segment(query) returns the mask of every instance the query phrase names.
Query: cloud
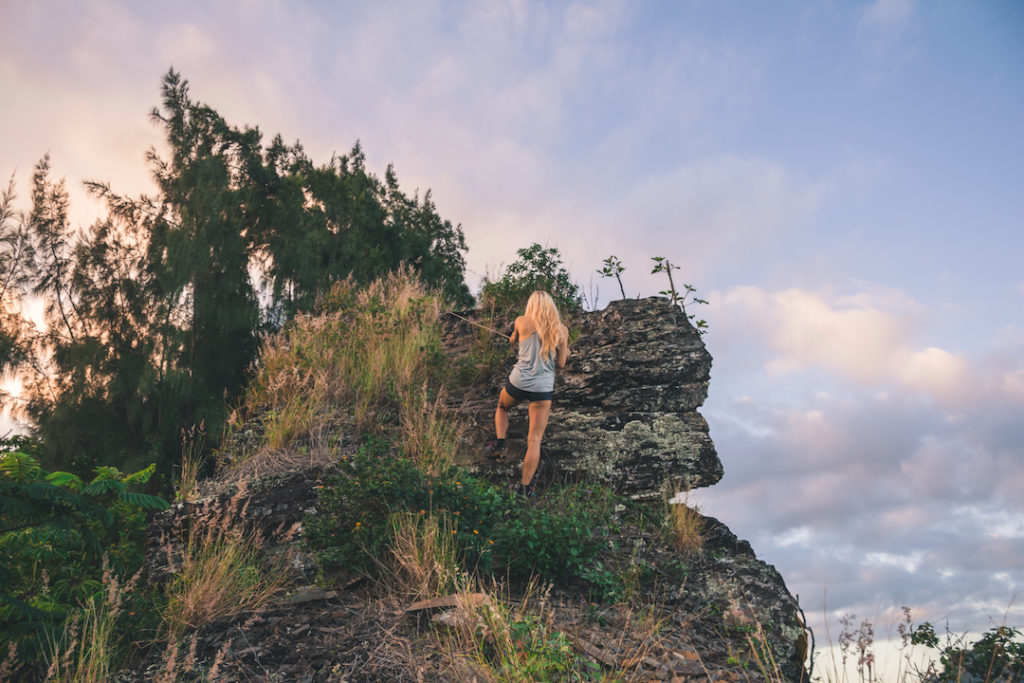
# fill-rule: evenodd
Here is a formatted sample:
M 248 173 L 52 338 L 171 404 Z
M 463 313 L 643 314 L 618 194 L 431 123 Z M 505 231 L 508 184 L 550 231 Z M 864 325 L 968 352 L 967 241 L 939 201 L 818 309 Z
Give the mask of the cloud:
M 906 49 L 900 50 L 902 40 L 910 28 L 917 9 L 917 0 L 875 0 L 862 9 L 856 28 L 856 36 L 880 67 L 883 63 L 889 70 L 903 61 L 912 52 Z M 874 74 L 875 80 L 887 77 L 880 71 Z
M 951 422 L 930 403 L 918 401 L 910 390 L 897 387 L 883 398 L 855 388 L 828 395 L 810 394 L 794 400 L 774 399 L 768 394 L 721 408 L 713 404 L 705 410 L 726 474 L 721 483 L 700 492 L 703 512 L 719 517 L 752 543 L 760 557 L 780 568 L 791 590 L 801 595 L 808 614 L 819 621 L 823 594 L 828 591 L 828 607 L 870 615 L 882 604 L 910 604 L 923 619 L 954 614 L 956 628 L 979 627 L 988 622 L 985 609 L 1002 600 L 1004 609 L 1014 590 L 994 576 L 1024 573 L 1024 506 L 1018 497 L 1024 470 L 1019 463 L 1019 437 L 980 420 L 1000 399 L 988 395 L 960 420 Z M 719 417 L 720 412 L 740 413 L 731 425 Z M 1006 413 L 999 424 L 1010 425 L 1020 418 Z M 753 422 L 757 430 L 738 426 Z
M 155 38 L 155 45 L 161 57 L 162 61 L 170 64 L 177 60 L 208 60 L 215 56 L 217 49 L 218 41 L 202 28 L 190 23 L 177 23 L 162 26 L 158 29 Z
M 801 594 L 807 614 L 820 625 L 825 592 L 829 609 L 871 615 L 885 604 L 910 604 L 919 619 L 952 619 L 957 628 L 984 628 L 995 604 L 1004 609 L 1018 587 L 1004 580 L 1024 573 L 1024 507 L 1018 495 L 1024 484 L 1019 445 L 1024 441 L 1017 382 L 1023 379 L 1024 337 L 1011 328 L 974 351 L 955 353 L 927 340 L 931 311 L 901 291 L 864 284 L 850 295 L 823 289 L 740 287 L 713 293 L 712 348 L 719 366 L 733 371 L 713 385 L 704 411 L 725 469 L 723 481 L 702 493 L 703 508 L 749 538 L 761 557 L 779 567 L 792 591 Z
M 911 352 L 898 370 L 900 381 L 906 386 L 940 398 L 946 403 L 957 401 L 965 390 L 969 389 L 975 380 L 971 375 L 967 360 L 940 348 L 928 347 L 922 350 Z
M 790 288 L 772 291 L 752 286 L 740 286 L 715 294 L 716 310 L 714 325 L 725 327 L 724 334 L 738 332 L 741 327 L 760 333 L 773 354 L 765 368 L 775 375 L 796 372 L 815 365 L 825 367 L 855 381 L 875 381 L 891 372 L 898 358 L 907 353 L 906 347 L 920 325 L 922 314 L 921 308 L 902 293 L 895 290 L 883 290 L 839 296 L 797 288 Z
M 715 305 L 709 313 L 714 346 L 725 361 L 748 366 L 758 363 L 763 371 L 780 380 L 788 376 L 798 378 L 820 370 L 832 380 L 874 390 L 881 395 L 891 391 L 908 392 L 928 399 L 954 417 L 978 403 L 997 405 L 1020 403 L 1024 396 L 1024 367 L 1020 360 L 1024 346 L 1024 336 L 1011 331 L 995 337 L 988 348 L 973 353 L 957 352 L 924 342 L 933 314 L 923 305 L 897 289 L 867 285 L 853 294 L 841 295 L 831 291 L 794 288 L 772 289 L 747 285 L 710 293 Z M 753 335 L 760 343 L 753 353 L 735 346 L 746 342 Z
M 1024 369 L 1007 372 L 1003 378 L 1003 388 L 1007 396 L 1014 398 L 1018 400 L 1024 401 Z

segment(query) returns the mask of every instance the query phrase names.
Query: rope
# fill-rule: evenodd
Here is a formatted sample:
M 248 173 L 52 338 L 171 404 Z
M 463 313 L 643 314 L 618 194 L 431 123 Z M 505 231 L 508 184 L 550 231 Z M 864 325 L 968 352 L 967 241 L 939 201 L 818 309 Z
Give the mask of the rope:
M 468 319 L 454 312 L 449 312 L 448 314 L 460 319 L 472 325 L 474 325 L 483 329 L 505 337 L 508 336 L 503 332 Z

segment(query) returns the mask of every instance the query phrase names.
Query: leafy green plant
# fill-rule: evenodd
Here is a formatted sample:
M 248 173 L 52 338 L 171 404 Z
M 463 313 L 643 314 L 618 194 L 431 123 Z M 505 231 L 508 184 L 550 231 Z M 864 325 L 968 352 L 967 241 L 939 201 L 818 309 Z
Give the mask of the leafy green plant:
M 471 566 L 490 567 L 492 540 L 487 533 L 512 505 L 513 499 L 508 492 L 453 467 L 431 476 L 410 459 L 394 451 L 390 443 L 378 437 L 369 437 L 356 455 L 342 458 L 338 474 L 326 481 L 320 492 L 320 511 L 308 518 L 304 526 L 307 542 L 325 570 L 343 567 L 366 571 L 372 570 L 393 542 L 393 530 L 389 521 L 393 513 L 405 512 L 448 516 L 463 560 Z
M 495 281 L 485 280 L 481 293 L 481 303 L 484 307 L 493 306 L 500 310 L 522 312 L 528 298 L 533 291 L 544 290 L 548 292 L 562 311 L 568 313 L 582 308 L 582 298 L 578 285 L 574 283 L 563 265 L 559 249 L 552 247 L 546 248 L 535 242 L 528 247 L 517 251 L 518 258 L 507 267 L 502 277 Z
M 134 490 L 149 481 L 155 466 L 127 475 L 112 467 L 99 467 L 89 483 L 68 472 L 46 472 L 30 452 L 35 449 L 32 440 L 21 437 L 3 442 L 0 454 L 0 631 L 0 650 L 6 650 L 11 642 L 16 644 L 19 660 L 27 666 L 41 661 L 46 655 L 41 644 L 56 641 L 66 619 L 91 602 L 94 609 L 100 609 L 94 598 L 104 590 L 104 570 L 108 569 L 122 579 L 142 567 L 142 540 L 148 512 L 168 506 L 163 499 Z
M 684 291 L 681 293 L 676 289 L 672 275 L 672 270 L 678 270 L 679 266 L 672 264 L 666 257 L 651 257 L 655 264 L 652 273 L 665 272 L 669 281 L 669 288 L 658 293 L 662 295 L 669 297 L 673 305 L 679 305 L 683 311 L 701 335 L 706 333 L 708 325 L 705 319 L 696 320 L 695 314 L 686 312 L 686 304 L 691 303 L 707 305 L 709 301 L 695 296 L 697 289 L 690 284 L 683 284 Z
M 495 551 L 510 575 L 524 577 L 535 574 L 545 580 L 564 580 L 589 577 L 604 582 L 601 571 L 590 567 L 608 534 L 608 525 L 614 503 L 612 494 L 606 489 L 574 485 L 548 489 L 536 505 L 521 508 L 494 529 Z
M 308 517 L 304 526 L 307 543 L 325 572 L 341 568 L 370 572 L 378 568 L 395 542 L 393 515 L 407 513 L 425 517 L 435 516 L 449 526 L 462 569 L 486 574 L 491 572 L 524 580 L 534 575 L 546 580 L 582 579 L 597 583 L 602 593 L 618 579 L 593 564 L 608 532 L 614 497 L 610 491 L 577 485 L 548 488 L 536 504 L 526 505 L 509 490 L 469 474 L 459 467 L 450 467 L 433 476 L 381 439 L 370 437 L 354 457 L 343 456 L 338 474 L 324 482 L 317 514 Z
M 626 297 L 620 275 L 626 269 L 616 255 L 612 255 L 603 260 L 604 267 L 596 272 L 603 277 L 615 277 L 620 288 L 620 292 L 623 299 L 626 299 Z
M 947 638 L 946 644 L 942 645 L 931 624 L 926 622 L 914 629 L 911 635 L 911 643 L 924 646 L 938 651 L 941 669 L 931 671 L 931 680 L 946 683 L 965 681 L 1018 681 L 1024 679 L 1024 644 L 1021 640 L 1021 630 L 1004 626 L 992 628 L 972 644 L 966 644 L 962 638 Z

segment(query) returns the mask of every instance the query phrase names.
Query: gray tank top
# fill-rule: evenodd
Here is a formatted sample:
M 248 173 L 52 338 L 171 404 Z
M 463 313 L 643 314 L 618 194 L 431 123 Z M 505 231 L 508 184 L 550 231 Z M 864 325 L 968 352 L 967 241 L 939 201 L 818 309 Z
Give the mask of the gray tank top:
M 547 359 L 541 353 L 542 344 L 539 335 L 535 332 L 526 339 L 519 342 L 518 359 L 509 376 L 509 381 L 516 387 L 524 391 L 541 392 L 554 391 L 556 353 L 551 354 Z

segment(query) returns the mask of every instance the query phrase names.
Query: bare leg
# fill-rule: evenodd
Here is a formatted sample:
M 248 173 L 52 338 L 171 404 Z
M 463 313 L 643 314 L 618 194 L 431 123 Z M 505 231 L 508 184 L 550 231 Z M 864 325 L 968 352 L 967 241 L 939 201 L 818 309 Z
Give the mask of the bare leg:
M 541 442 L 546 428 L 551 408 L 551 400 L 546 401 L 532 401 L 529 405 L 529 431 L 527 445 L 527 449 L 522 468 L 522 485 L 527 485 L 532 481 L 539 464 Z
M 509 419 L 508 410 L 520 402 L 513 398 L 503 388 L 500 393 L 499 400 L 494 417 L 495 423 L 495 433 L 497 438 L 504 439 L 506 436 L 509 424 Z

